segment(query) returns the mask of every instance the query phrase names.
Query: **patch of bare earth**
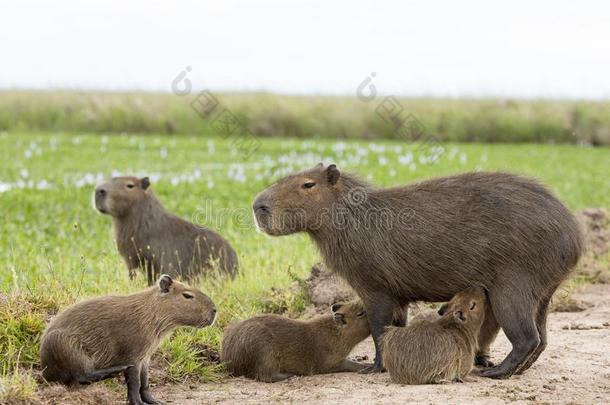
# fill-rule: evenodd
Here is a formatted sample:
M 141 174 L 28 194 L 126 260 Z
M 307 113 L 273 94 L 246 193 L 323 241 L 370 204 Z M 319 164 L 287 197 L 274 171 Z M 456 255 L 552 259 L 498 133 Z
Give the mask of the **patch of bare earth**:
M 505 380 L 494 380 L 473 376 L 463 383 L 436 385 L 404 386 L 390 383 L 388 374 L 364 375 L 349 373 L 321 375 L 306 377 L 294 377 L 284 382 L 272 383 L 261 383 L 241 378 L 230 378 L 217 383 L 208 383 L 189 387 L 179 386 L 158 387 L 156 391 L 160 398 L 169 403 L 184 404 L 219 403 L 241 403 L 245 404 L 264 403 L 380 403 L 384 404 L 405 403 L 505 403 L 515 401 L 522 403 L 564 403 L 593 404 L 610 403 L 610 285 L 592 285 L 575 294 L 576 299 L 592 304 L 585 311 L 553 313 L 548 316 L 549 346 L 533 367 L 522 375 Z M 496 361 L 500 360 L 510 351 L 510 344 L 501 333 L 494 345 L 492 354 Z M 370 338 L 355 348 L 352 355 L 374 357 L 373 343 Z

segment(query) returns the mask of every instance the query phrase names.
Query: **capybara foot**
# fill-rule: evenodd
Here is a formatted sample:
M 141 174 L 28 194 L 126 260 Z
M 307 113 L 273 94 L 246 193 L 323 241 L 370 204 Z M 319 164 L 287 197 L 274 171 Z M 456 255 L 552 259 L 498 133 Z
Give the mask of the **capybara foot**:
M 147 404 L 163 405 L 163 402 L 158 400 L 154 398 L 150 392 L 150 390 L 143 390 L 140 395 L 143 402 Z
M 268 382 L 272 382 L 270 383 L 282 381 L 287 379 L 293 376 L 293 374 L 285 373 L 277 373 L 265 381 Z
M 358 371 L 359 374 L 366 374 L 381 373 L 386 371 L 384 367 L 380 365 L 376 364 L 375 364 L 368 366 Z
M 483 370 L 482 369 L 479 373 L 480 376 L 489 378 L 498 379 L 505 379 L 510 377 L 513 373 L 509 370 L 507 370 L 500 365 L 498 366 L 490 367 L 490 368 Z
M 478 366 L 486 368 L 495 366 L 494 365 L 494 363 L 490 360 L 490 356 L 487 354 L 479 354 L 475 356 L 475 366 Z

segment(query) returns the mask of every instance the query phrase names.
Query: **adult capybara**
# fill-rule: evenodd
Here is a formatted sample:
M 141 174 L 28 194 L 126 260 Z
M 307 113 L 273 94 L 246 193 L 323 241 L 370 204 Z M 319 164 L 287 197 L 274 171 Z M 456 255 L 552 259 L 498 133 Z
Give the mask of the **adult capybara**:
M 262 315 L 230 325 L 225 331 L 222 346 L 222 360 L 228 363 L 232 373 L 267 382 L 275 382 L 297 375 L 307 375 L 336 372 L 358 371 L 367 366 L 345 359 L 353 348 L 370 334 L 369 326 L 364 308 L 360 303 L 346 303 L 331 306 L 332 314 L 320 316 L 308 321 L 295 320 L 275 315 Z
M 335 165 L 320 166 L 283 178 L 259 194 L 253 205 L 258 226 L 270 235 L 283 235 L 306 231 L 318 247 L 327 265 L 345 279 L 364 301 L 376 347 L 375 366 L 370 371 L 383 370 L 380 341 L 384 328 L 391 323 L 393 310 L 415 300 L 446 301 L 461 290 L 473 285 L 481 286 L 489 292 L 490 309 L 479 338 L 481 348 L 477 356 L 477 364 L 489 365 L 488 348 L 501 326 L 512 344 L 512 351 L 499 365 L 485 370 L 481 375 L 497 378 L 505 378 L 530 366 L 545 348 L 547 307 L 553 293 L 577 262 L 583 249 L 583 239 L 576 221 L 567 208 L 545 188 L 535 181 L 510 174 L 476 172 L 429 180 L 401 187 L 376 188 L 348 174 L 341 173 Z
M 214 231 L 198 226 L 182 219 L 166 211 L 150 189 L 150 182 L 148 178 L 124 177 L 116 177 L 96 188 L 94 196 L 96 209 L 101 213 L 111 215 L 113 220 L 116 241 L 119 252 L 124 259 L 131 275 L 138 268 L 145 269 L 147 276 L 148 285 L 152 285 L 157 275 L 163 272 L 173 277 L 180 276 L 187 280 L 217 266 L 219 270 L 234 276 L 237 270 L 238 260 L 235 252 L 227 240 Z
M 124 372 L 130 404 L 156 403 L 149 390 L 148 377 L 148 367 L 150 358 L 165 335 L 177 327 L 183 326 L 204 327 L 212 324 L 216 315 L 214 303 L 200 291 L 173 280 L 167 275 L 162 275 L 157 285 L 138 293 L 125 296 L 108 296 L 90 299 L 73 305 L 57 315 L 51 322 L 42 336 L 41 349 L 41 364 L 44 377 L 47 381 L 73 385 L 87 384 L 110 377 L 119 372 Z
M 477 349 L 479 332 L 485 316 L 486 298 L 485 291 L 478 287 L 472 287 L 453 297 L 449 303 L 441 309 L 443 316 L 434 321 L 422 321 L 413 323 L 406 327 L 389 327 L 382 338 L 383 360 L 393 382 L 403 384 L 421 384 L 460 381 L 473 369 L 473 359 Z

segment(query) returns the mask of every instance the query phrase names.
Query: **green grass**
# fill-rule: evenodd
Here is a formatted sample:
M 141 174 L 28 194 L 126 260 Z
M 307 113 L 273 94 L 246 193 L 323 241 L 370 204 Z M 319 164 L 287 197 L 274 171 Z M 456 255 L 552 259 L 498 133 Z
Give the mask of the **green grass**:
M 214 94 L 220 105 L 205 120 L 191 107 L 199 93 L 184 96 L 156 93 L 124 93 L 57 91 L 0 91 L 0 130 L 19 131 L 63 131 L 70 132 L 168 134 L 213 134 L 212 121 L 224 107 L 228 108 L 254 135 L 267 137 L 401 139 L 399 132 L 376 113 L 381 108 L 395 106 L 381 95 L 369 102 L 359 100 L 356 95 L 344 97 L 284 96 L 262 93 Z M 586 143 L 596 145 L 610 145 L 610 102 L 605 102 L 484 99 L 399 99 L 403 120 L 410 115 L 416 118 L 425 129 L 425 133 L 433 135 L 444 141 L 475 142 Z
M 313 165 L 320 161 L 337 163 L 340 169 L 356 172 L 379 185 L 397 185 L 425 178 L 473 170 L 506 170 L 538 178 L 546 184 L 574 211 L 593 206 L 610 207 L 610 149 L 560 145 L 535 145 L 443 144 L 444 152 L 436 162 L 420 163 L 429 151 L 420 145 L 393 141 L 381 142 L 283 139 L 261 139 L 262 145 L 248 160 L 234 150 L 227 139 L 197 136 L 112 136 L 11 133 L 0 133 L 0 142 L 0 207 L 3 219 L 0 223 L 0 290 L 5 296 L 0 295 L 0 371 L 4 381 L 22 379 L 18 373 L 37 366 L 39 337 L 48 313 L 87 297 L 112 293 L 129 293 L 145 287 L 143 276 L 131 282 L 113 243 L 110 218 L 96 213 L 91 206 L 91 194 L 96 182 L 116 171 L 125 174 L 151 175 L 155 192 L 167 208 L 183 217 L 218 230 L 231 241 L 240 256 L 241 272 L 235 280 L 207 281 L 200 286 L 219 306 L 219 320 L 213 327 L 198 331 L 183 330 L 163 343 L 161 350 L 171 380 L 191 378 L 207 381 L 218 379 L 223 373 L 222 367 L 201 362 L 201 344 L 218 347 L 223 327 L 232 319 L 248 317 L 260 312 L 286 309 L 295 313 L 305 305 L 305 298 L 281 292 L 271 292 L 271 287 L 284 288 L 298 278 L 304 278 L 320 256 L 304 234 L 271 239 L 254 229 L 250 207 L 255 195 L 281 175 Z

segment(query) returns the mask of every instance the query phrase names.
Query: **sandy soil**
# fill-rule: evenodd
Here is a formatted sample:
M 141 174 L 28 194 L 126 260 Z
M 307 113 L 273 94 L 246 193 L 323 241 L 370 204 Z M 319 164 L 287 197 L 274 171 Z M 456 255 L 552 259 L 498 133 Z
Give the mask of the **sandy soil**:
M 378 403 L 382 404 L 409 403 L 449 403 L 491 404 L 512 402 L 523 403 L 561 403 L 594 404 L 610 403 L 610 285 L 590 285 L 573 297 L 594 305 L 582 312 L 555 313 L 549 314 L 549 345 L 536 364 L 524 374 L 507 380 L 491 380 L 471 375 L 465 383 L 416 386 L 403 386 L 390 383 L 388 375 L 331 374 L 306 377 L 295 377 L 283 382 L 270 384 L 254 382 L 243 378 L 231 378 L 218 383 L 211 383 L 188 387 L 178 386 L 156 387 L 159 399 L 176 404 L 231 403 L 251 404 L 258 403 L 300 403 L 315 404 L 328 403 L 363 404 Z M 501 360 L 511 347 L 502 333 L 496 341 L 493 350 L 494 360 Z M 357 347 L 352 354 L 372 358 L 374 354 L 372 339 L 368 339 Z

